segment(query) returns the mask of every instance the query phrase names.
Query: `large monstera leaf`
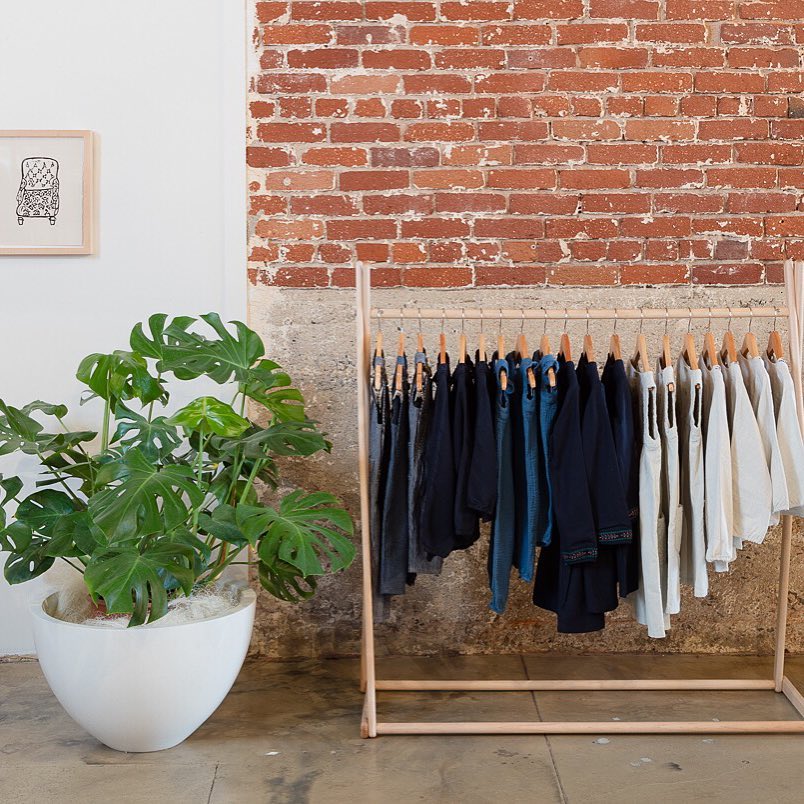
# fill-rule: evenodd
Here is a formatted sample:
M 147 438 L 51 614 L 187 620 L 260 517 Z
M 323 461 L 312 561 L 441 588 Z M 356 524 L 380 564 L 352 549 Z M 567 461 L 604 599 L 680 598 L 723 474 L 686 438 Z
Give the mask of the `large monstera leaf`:
M 247 397 L 265 407 L 273 416 L 276 421 L 294 421 L 301 422 L 305 420 L 306 416 L 303 397 L 300 391 L 292 386 L 290 376 L 275 362 L 264 358 L 255 366 L 251 370 L 244 384 L 244 391 Z
M 204 435 L 211 434 L 226 438 L 237 438 L 250 427 L 249 421 L 237 414 L 231 406 L 213 397 L 206 396 L 196 399 L 178 411 L 166 421 L 170 424 L 183 427 L 187 431 L 200 433 Z
M 156 460 L 170 453 L 181 444 L 182 439 L 176 427 L 169 423 L 167 418 L 163 416 L 158 416 L 150 420 L 119 402 L 116 412 L 117 427 L 111 440 L 111 444 L 118 444 L 122 452 L 138 447 L 149 460 Z
M 331 445 L 320 432 L 313 421 L 296 422 L 289 421 L 285 422 L 276 422 L 265 428 L 255 428 L 237 440 L 229 439 L 219 446 L 225 454 L 240 451 L 243 456 L 249 459 L 263 459 L 271 455 L 305 457 L 320 451 L 330 451 Z
M 168 597 L 166 589 L 180 586 L 187 596 L 191 593 L 194 580 L 193 564 L 196 554 L 190 546 L 170 541 L 163 541 L 151 545 L 142 553 L 132 545 L 115 546 L 93 557 L 86 567 L 84 579 L 90 593 L 95 601 L 102 597 L 109 613 L 132 614 L 129 627 L 157 620 L 167 612 Z
M 188 518 L 188 507 L 182 495 L 186 495 L 192 505 L 200 505 L 204 496 L 203 491 L 196 485 L 191 466 L 170 464 L 163 466 L 152 463 L 140 449 L 131 449 L 120 459 L 106 464 L 99 470 L 97 480 L 99 486 L 119 480 L 118 484 L 107 488 L 91 497 L 88 506 L 94 522 L 113 541 L 122 541 L 160 532 L 169 532 Z
M 297 569 L 302 577 L 307 578 L 339 570 L 348 566 L 354 558 L 355 549 L 350 537 L 353 532 L 353 524 L 348 512 L 339 507 L 337 498 L 325 492 L 308 493 L 297 489 L 282 499 L 279 509 L 245 506 L 238 506 L 238 523 L 251 544 L 259 540 L 258 553 L 260 560 L 269 565 L 278 561 Z
M 146 359 L 140 354 L 119 350 L 109 354 L 96 353 L 88 356 L 82 360 L 76 374 L 77 379 L 87 385 L 95 395 L 105 400 L 109 400 L 113 410 L 120 401 L 139 399 L 144 405 L 158 400 L 167 401 L 168 395 L 159 379 L 151 375 Z

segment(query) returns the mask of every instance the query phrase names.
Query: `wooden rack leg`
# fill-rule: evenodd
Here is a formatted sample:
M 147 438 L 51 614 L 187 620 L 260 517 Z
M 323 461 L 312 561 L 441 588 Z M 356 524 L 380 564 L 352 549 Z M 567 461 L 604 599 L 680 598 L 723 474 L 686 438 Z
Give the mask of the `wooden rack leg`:
M 784 673 L 785 651 L 788 603 L 791 552 L 792 532 L 792 516 L 786 515 L 782 519 L 782 538 L 780 568 L 777 603 L 776 638 L 774 661 L 774 679 L 776 692 L 782 692 Z
M 357 367 L 358 451 L 361 524 L 362 588 L 361 688 L 365 694 L 361 733 L 365 737 L 377 737 L 376 688 L 376 674 L 374 649 L 371 538 L 370 528 L 371 514 L 369 490 L 368 400 L 367 393 L 369 377 L 370 334 L 368 313 L 370 309 L 370 284 L 368 270 L 358 262 L 356 269 L 357 315 Z

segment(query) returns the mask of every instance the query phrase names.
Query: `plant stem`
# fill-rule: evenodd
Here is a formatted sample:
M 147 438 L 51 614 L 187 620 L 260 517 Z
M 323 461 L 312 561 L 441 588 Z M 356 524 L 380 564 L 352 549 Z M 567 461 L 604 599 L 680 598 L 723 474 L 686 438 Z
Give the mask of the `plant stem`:
M 203 485 L 203 457 L 205 445 L 205 439 L 203 434 L 199 432 L 199 443 L 197 461 L 196 467 L 197 471 L 197 481 L 199 488 Z M 192 533 L 197 536 L 198 528 L 198 521 L 200 513 L 200 505 L 193 508 L 192 519 Z
M 252 487 L 254 481 L 264 462 L 262 459 L 257 459 L 255 462 L 249 475 L 247 481 L 240 498 L 239 502 L 243 503 Z
M 61 558 L 74 569 L 83 575 L 85 571 L 78 567 L 66 558 L 62 556 Z

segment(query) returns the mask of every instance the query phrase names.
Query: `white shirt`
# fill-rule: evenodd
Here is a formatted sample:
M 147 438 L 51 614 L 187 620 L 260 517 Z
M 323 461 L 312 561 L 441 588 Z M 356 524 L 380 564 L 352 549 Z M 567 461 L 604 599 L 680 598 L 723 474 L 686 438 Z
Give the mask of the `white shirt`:
M 761 356 L 749 357 L 739 354 L 738 359 L 748 395 L 755 415 L 762 443 L 763 450 L 771 481 L 771 510 L 770 525 L 776 525 L 779 521 L 779 514 L 789 508 L 787 486 L 781 452 L 777 435 L 776 422 L 770 377 Z

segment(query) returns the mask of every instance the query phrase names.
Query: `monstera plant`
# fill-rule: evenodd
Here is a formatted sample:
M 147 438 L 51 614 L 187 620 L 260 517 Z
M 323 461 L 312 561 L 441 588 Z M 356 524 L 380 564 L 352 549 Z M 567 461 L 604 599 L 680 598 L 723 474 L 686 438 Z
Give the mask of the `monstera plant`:
M 42 472 L 35 491 L 24 493 L 20 477 L 0 478 L 0 547 L 9 553 L 4 575 L 12 585 L 38 577 L 61 558 L 81 574 L 90 596 L 110 614 L 130 614 L 130 627 L 157 620 L 165 614 L 170 600 L 216 583 L 230 564 L 248 562 L 255 566 L 262 587 L 281 600 L 298 601 L 313 595 L 319 575 L 347 567 L 354 558 L 352 519 L 331 493 L 295 490 L 279 495 L 277 456 L 305 457 L 332 447 L 305 413 L 302 396 L 278 364 L 265 358 L 261 338 L 240 321 L 227 328 L 215 312 L 197 318 L 155 315 L 132 329 L 129 351 L 88 355 L 79 366 L 76 377 L 89 388 L 84 397 L 103 400 L 103 416 L 99 431 L 71 431 L 65 426 L 66 406 L 35 401 L 18 409 L 0 399 L 0 455 L 20 452 L 37 458 Z M 170 382 L 192 381 L 205 376 L 235 395 L 229 402 L 205 395 L 176 410 L 168 410 Z M 259 501 L 257 481 L 269 490 L 267 503 Z

